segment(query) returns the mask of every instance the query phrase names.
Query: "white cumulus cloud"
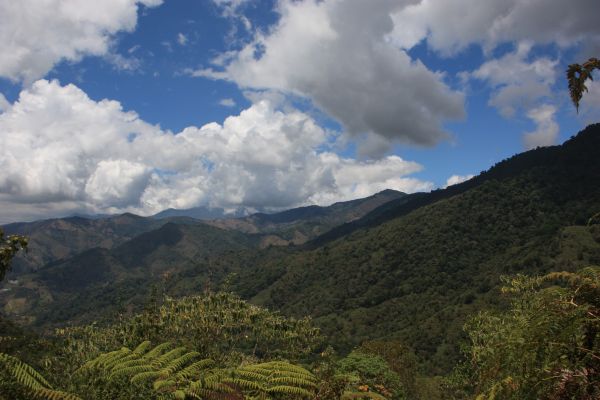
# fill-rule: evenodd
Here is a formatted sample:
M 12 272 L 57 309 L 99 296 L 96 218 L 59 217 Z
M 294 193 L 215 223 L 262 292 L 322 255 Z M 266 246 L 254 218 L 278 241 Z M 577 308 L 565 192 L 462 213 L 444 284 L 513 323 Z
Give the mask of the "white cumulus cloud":
M 489 82 L 494 90 L 489 103 L 498 109 L 503 116 L 510 117 L 514 116 L 516 108 L 531 109 L 538 100 L 551 95 L 552 87 L 556 81 L 558 60 L 553 60 L 546 57 L 542 57 L 532 60 L 528 59 L 532 46 L 532 42 L 521 42 L 514 52 L 508 53 L 500 58 L 487 61 L 471 74 L 472 77 Z
M 368 2 L 361 0 L 295 1 L 283 0 L 278 3 L 277 10 L 281 17 L 277 24 L 266 33 L 257 32 L 252 42 L 236 53 L 228 52 L 225 61 L 219 59 L 222 69 L 201 69 L 187 72 L 191 75 L 232 80 L 243 88 L 276 90 L 309 98 L 320 108 L 339 121 L 352 136 L 374 134 L 385 140 L 388 148 L 393 141 L 429 146 L 449 137 L 443 126 L 444 121 L 460 119 L 464 116 L 464 101 L 462 93 L 454 91 L 445 84 L 443 74 L 429 70 L 426 66 L 389 42 L 386 38 L 395 28 L 390 14 L 404 7 L 405 1 L 389 1 Z
M 529 111 L 527 115 L 536 125 L 536 129 L 533 131 L 525 133 L 523 140 L 526 148 L 529 149 L 540 147 L 548 146 L 556 144 L 559 132 L 559 126 L 555 119 L 555 115 L 557 110 L 555 106 L 549 104 L 545 104 Z
M 470 174 L 468 175 L 453 175 L 448 178 L 444 187 L 446 187 L 458 184 L 466 181 L 474 177 L 474 175 Z
M 143 5 L 150 7 L 160 5 L 163 0 L 105 0 L 99 1 L 77 0 L 46 0 L 42 1 L 32 0 L 0 0 L 0 72 L 0 76 L 16 81 L 23 81 L 27 84 L 43 76 L 62 60 L 76 61 L 87 55 L 103 56 L 110 53 L 111 40 L 118 31 L 131 31 L 136 27 L 138 6 Z
M 389 38 L 403 48 L 410 48 L 426 38 L 429 47 L 443 54 L 452 55 L 473 43 L 482 45 L 488 51 L 493 49 L 500 43 L 530 40 L 539 44 L 555 43 L 567 47 L 579 42 L 597 42 L 600 38 L 600 27 L 597 22 L 597 17 L 600 13 L 600 3 L 596 0 L 571 0 L 567 3 L 563 0 L 452 0 L 421 0 L 397 11 L 393 16 L 395 28 Z
M 113 212 L 130 211 L 148 215 L 169 207 L 186 208 L 201 205 L 228 207 L 240 206 L 277 209 L 313 203 L 324 204 L 368 195 L 387 188 L 411 192 L 431 189 L 433 184 L 407 176 L 422 169 L 419 164 L 391 156 L 375 161 L 363 161 L 342 157 L 328 150 L 332 138 L 309 115 L 294 109 L 278 110 L 270 100 L 258 100 L 239 114 L 227 118 L 223 124 L 210 123 L 200 127 L 189 127 L 175 134 L 145 122 L 134 112 L 124 111 L 118 102 L 110 100 L 94 101 L 74 85 L 61 86 L 57 81 L 40 80 L 21 92 L 19 99 L 0 115 L 0 202 L 2 222 L 60 215 L 76 212 Z

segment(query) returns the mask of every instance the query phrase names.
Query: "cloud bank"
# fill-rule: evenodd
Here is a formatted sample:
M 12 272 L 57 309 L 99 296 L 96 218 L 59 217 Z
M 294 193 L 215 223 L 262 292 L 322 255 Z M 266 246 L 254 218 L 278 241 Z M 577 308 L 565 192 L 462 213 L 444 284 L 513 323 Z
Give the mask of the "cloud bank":
M 319 107 L 342 124 L 346 132 L 355 137 L 363 134 L 376 135 L 387 143 L 400 142 L 425 146 L 431 146 L 448 137 L 443 125 L 445 121 L 464 118 L 464 99 L 462 93 L 453 90 L 445 83 L 443 74 L 430 70 L 418 60 L 414 60 L 403 50 L 391 44 L 386 38 L 395 29 L 391 15 L 406 4 L 402 1 L 388 1 L 368 2 L 361 0 L 333 1 L 320 1 L 310 0 L 301 2 L 284 0 L 279 2 L 277 10 L 282 18 L 267 34 L 257 32 L 252 42 L 239 51 L 218 58 L 215 64 L 224 65 L 224 69 L 201 69 L 189 72 L 193 75 L 234 81 L 242 88 L 275 90 L 310 98 Z
M 434 188 L 431 183 L 408 177 L 423 167 L 392 155 L 376 161 L 360 161 L 342 157 L 326 149 L 332 138 L 309 116 L 297 110 L 280 111 L 268 100 L 258 101 L 238 115 L 227 118 L 223 124 L 212 123 L 199 127 L 189 127 L 175 134 L 141 120 L 136 113 L 124 110 L 116 100 L 94 101 L 74 85 L 61 86 L 57 81 L 40 80 L 21 92 L 19 99 L 0 114 L 0 203 L 5 221 L 79 212 L 116 212 L 129 211 L 148 215 L 168 208 L 186 208 L 201 205 L 228 207 L 244 206 L 277 209 L 312 203 L 323 204 L 364 196 L 388 188 L 411 192 Z
M 529 41 L 539 44 L 548 44 L 555 43 L 563 47 L 569 47 L 579 42 L 598 42 L 600 38 L 600 27 L 597 22 L 597 16 L 600 11 L 600 4 L 595 0 L 572 0 L 568 2 L 561 0 L 452 0 L 423 0 L 412 2 L 393 15 L 395 29 L 390 37 L 399 47 L 410 48 L 426 38 L 429 48 L 448 56 L 453 55 L 472 44 L 480 45 L 489 52 L 502 43 Z

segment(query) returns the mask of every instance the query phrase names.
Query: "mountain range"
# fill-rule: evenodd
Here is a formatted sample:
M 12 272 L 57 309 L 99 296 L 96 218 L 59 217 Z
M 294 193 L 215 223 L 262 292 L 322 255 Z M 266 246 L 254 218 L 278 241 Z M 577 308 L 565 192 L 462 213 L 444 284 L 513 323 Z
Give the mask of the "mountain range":
M 109 318 L 117 312 L 127 313 L 142 306 L 153 289 L 174 296 L 219 289 L 235 291 L 246 299 L 293 316 L 310 316 L 342 353 L 368 339 L 385 338 L 400 339 L 414 350 L 427 374 L 445 374 L 460 356 L 459 345 L 464 338 L 462 327 L 468 316 L 481 310 L 507 307 L 499 289 L 504 275 L 541 273 L 556 270 L 573 270 L 589 264 L 600 265 L 600 226 L 589 219 L 600 211 L 600 124 L 591 125 L 562 145 L 535 149 L 504 160 L 467 182 L 427 193 L 405 194 L 388 190 L 367 198 L 325 207 L 310 206 L 273 214 L 257 214 L 239 218 L 202 221 L 188 217 L 144 218 L 128 214 L 94 220 L 75 218 L 6 225 L 5 231 L 31 237 L 31 252 L 15 264 L 15 271 L 0 290 L 0 302 L 6 315 L 39 329 Z

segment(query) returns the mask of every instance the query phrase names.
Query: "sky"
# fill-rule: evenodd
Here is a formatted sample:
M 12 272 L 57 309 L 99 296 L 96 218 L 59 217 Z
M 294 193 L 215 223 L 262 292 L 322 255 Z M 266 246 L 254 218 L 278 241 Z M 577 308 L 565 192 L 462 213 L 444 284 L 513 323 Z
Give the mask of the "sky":
M 591 82 L 577 114 L 569 99 L 564 73 L 568 65 L 600 56 L 599 0 L 312 0 L 0 0 L 0 223 L 82 214 L 108 214 L 130 212 L 147 216 L 168 208 L 186 209 L 199 206 L 274 211 L 311 204 L 324 205 L 366 196 L 388 188 L 410 193 L 431 190 L 460 182 L 523 150 L 562 143 L 590 123 L 600 121 L 600 83 Z

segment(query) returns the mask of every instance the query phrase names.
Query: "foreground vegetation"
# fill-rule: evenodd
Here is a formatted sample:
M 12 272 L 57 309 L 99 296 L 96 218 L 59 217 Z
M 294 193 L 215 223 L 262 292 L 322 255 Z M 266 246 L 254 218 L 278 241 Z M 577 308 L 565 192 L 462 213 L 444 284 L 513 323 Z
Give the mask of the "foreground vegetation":
M 12 334 L 5 326 L 0 341 L 0 398 L 17 400 L 33 398 L 48 399 L 340 399 L 573 399 L 592 400 L 600 397 L 600 268 L 589 267 L 575 273 L 559 272 L 537 277 L 518 276 L 505 280 L 504 292 L 512 306 L 504 312 L 482 312 L 472 317 L 464 327 L 469 339 L 464 349 L 464 359 L 449 376 L 433 379 L 420 376 L 416 359 L 411 350 L 397 340 L 365 342 L 344 357 L 337 357 L 308 319 L 290 319 L 249 304 L 229 293 L 208 293 L 198 296 L 149 302 L 145 312 L 123 318 L 108 326 L 91 325 L 60 329 L 46 337 L 28 336 L 13 326 Z

